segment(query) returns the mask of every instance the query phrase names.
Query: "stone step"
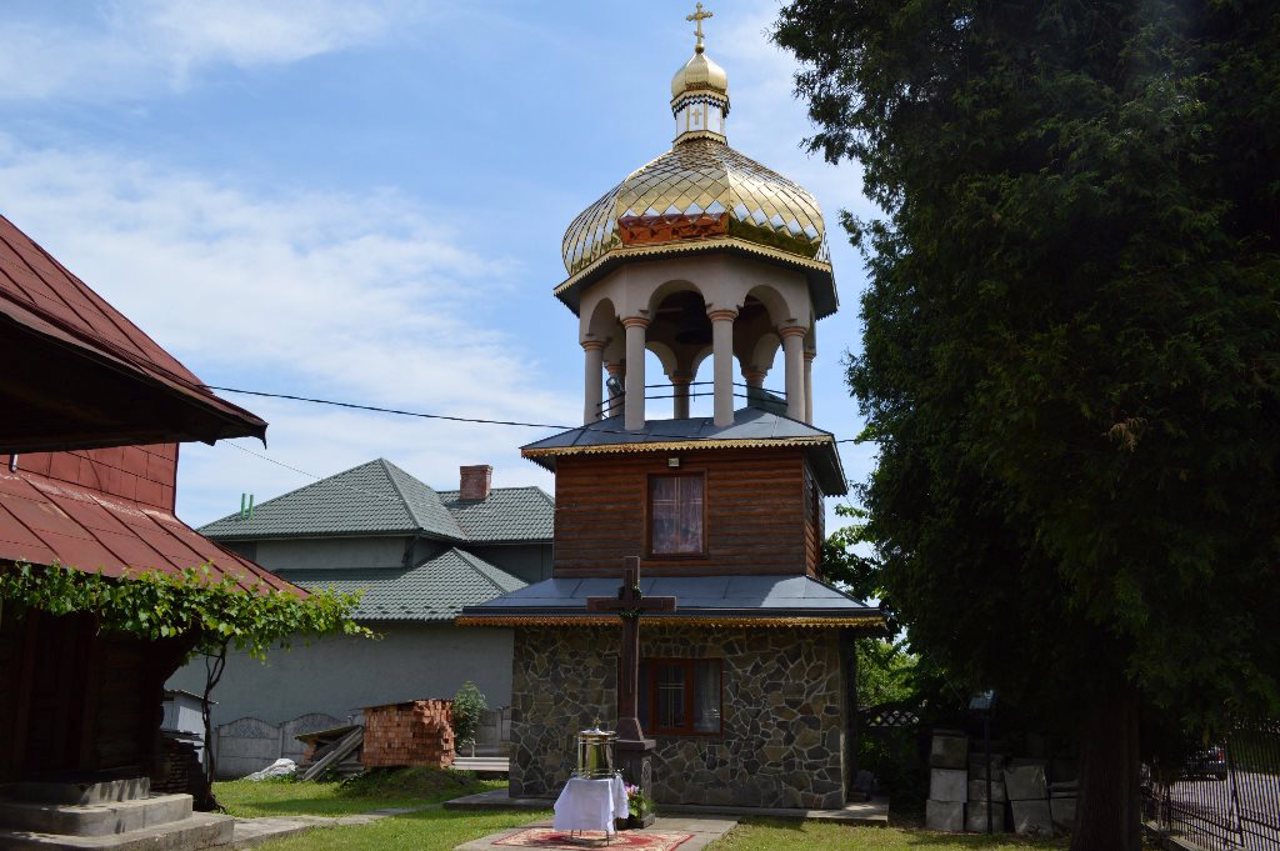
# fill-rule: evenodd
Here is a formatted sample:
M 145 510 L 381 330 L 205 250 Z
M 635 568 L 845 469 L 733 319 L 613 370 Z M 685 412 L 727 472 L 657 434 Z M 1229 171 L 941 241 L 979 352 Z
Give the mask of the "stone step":
M 123 801 L 145 798 L 150 795 L 150 778 L 143 776 L 58 781 L 18 782 L 0 785 L 0 798 L 51 804 L 84 805 Z
M 104 836 L 71 836 L 6 829 L 0 829 L 0 849 L 49 849 L 53 851 L 80 851 L 84 849 L 108 849 L 112 851 L 191 851 L 227 844 L 232 840 L 235 821 L 233 817 L 208 813 L 195 813 L 185 820 Z
M 192 815 L 192 796 L 187 794 L 170 794 L 135 800 L 85 805 L 48 804 L 23 801 L 0 801 L 0 824 L 8 828 L 47 834 L 88 837 L 118 834 L 180 821 Z

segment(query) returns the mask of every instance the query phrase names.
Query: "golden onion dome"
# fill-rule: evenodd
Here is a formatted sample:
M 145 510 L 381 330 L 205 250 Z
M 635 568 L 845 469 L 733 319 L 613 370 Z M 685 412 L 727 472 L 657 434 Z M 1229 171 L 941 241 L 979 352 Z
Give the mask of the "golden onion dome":
M 727 74 L 721 66 L 706 55 L 700 45 L 688 62 L 677 71 L 672 80 L 671 87 L 673 101 L 688 92 L 705 91 L 717 92 L 728 97 L 728 85 Z
M 728 146 L 724 131 L 729 108 L 727 73 L 704 53 L 701 22 L 712 15 L 698 4 L 697 12 L 687 18 L 697 23 L 695 54 L 673 77 L 671 108 L 677 125 L 673 148 L 632 173 L 575 218 L 563 236 L 562 256 L 570 278 L 557 287 L 555 294 L 576 310 L 576 290 L 626 256 L 674 251 L 729 250 L 767 255 L 775 261 L 802 269 L 822 292 L 814 298 L 821 316 L 835 311 L 836 303 L 821 211 L 816 200 L 806 189 Z
M 575 218 L 565 234 L 561 249 L 567 271 L 572 276 L 611 251 L 623 247 L 731 237 L 821 262 L 826 260 L 822 214 L 816 199 L 802 187 L 714 138 L 698 137 L 680 140 L 672 149 L 634 172 Z

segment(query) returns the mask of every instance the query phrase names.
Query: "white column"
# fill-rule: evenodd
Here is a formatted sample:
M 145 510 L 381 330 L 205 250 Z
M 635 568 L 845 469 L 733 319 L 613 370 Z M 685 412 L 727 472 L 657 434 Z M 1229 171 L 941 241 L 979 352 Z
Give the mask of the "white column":
M 787 326 L 778 330 L 782 339 L 785 356 L 785 379 L 787 403 L 787 417 L 805 422 L 805 405 L 803 347 L 803 339 L 808 329 L 798 326 Z
M 713 337 L 714 419 L 714 424 L 719 427 L 726 427 L 733 423 L 734 404 L 733 399 L 733 322 L 737 315 L 737 311 L 733 309 L 716 309 L 707 312 L 712 322 Z
M 687 419 L 690 415 L 690 385 L 693 378 L 688 372 L 676 371 L 670 377 L 673 389 L 673 418 L 678 419 Z
M 804 385 L 805 407 L 806 422 L 812 425 L 814 417 L 812 389 L 812 365 L 813 361 L 816 356 L 816 352 L 812 351 L 805 351 L 804 356 Z
M 649 323 L 648 319 L 641 317 L 627 317 L 622 320 L 625 331 L 626 368 L 624 410 L 624 427 L 629 431 L 643 430 L 645 422 L 645 359 L 646 329 Z
M 604 342 L 599 340 L 588 340 L 581 343 L 584 350 L 584 425 L 598 421 L 603 415 L 602 404 L 602 375 Z

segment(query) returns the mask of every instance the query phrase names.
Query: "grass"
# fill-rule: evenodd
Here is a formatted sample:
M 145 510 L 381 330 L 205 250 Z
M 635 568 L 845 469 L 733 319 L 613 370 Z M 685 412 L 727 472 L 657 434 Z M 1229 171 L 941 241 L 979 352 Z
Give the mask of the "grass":
M 1029 849 L 1059 849 L 1068 847 L 1066 840 L 1032 842 L 1004 836 L 988 837 L 980 835 L 945 834 L 922 831 L 848 825 L 835 822 L 770 819 L 746 819 L 725 837 L 709 846 L 709 851 L 829 851 L 951 851 L 968 848 L 990 851 L 1025 851 Z
M 393 807 L 419 807 L 417 811 L 376 821 L 366 825 L 320 829 L 260 846 L 271 851 L 389 851 L 406 848 L 415 851 L 449 851 L 458 845 L 504 829 L 521 826 L 550 817 L 550 811 L 453 811 L 442 808 L 441 801 L 502 786 L 506 781 L 480 781 L 466 773 L 425 769 L 375 772 L 344 783 L 249 782 L 237 781 L 217 784 L 215 792 L 230 814 L 243 817 L 302 815 L 340 816 Z M 1033 842 L 1004 837 L 942 834 L 915 830 L 853 826 L 830 822 L 771 819 L 747 819 L 726 836 L 709 847 L 709 851 L 956 851 L 969 848 L 985 851 L 1018 851 L 1066 848 L 1066 840 Z
M 230 815 L 241 817 L 283 816 L 304 814 L 330 816 L 350 815 L 390 807 L 418 807 L 503 786 L 505 781 L 481 781 L 468 773 L 425 768 L 395 771 L 375 771 L 343 783 L 295 782 L 291 780 L 273 780 L 257 782 L 241 780 L 214 784 L 215 795 Z
M 524 811 L 479 812 L 446 810 L 437 804 L 425 810 L 385 819 L 366 825 L 313 830 L 305 834 L 264 844 L 260 848 L 270 851 L 394 851 L 398 849 L 417 851 L 450 851 L 458 845 L 507 828 L 516 827 L 551 816 L 549 811 L 536 812 Z

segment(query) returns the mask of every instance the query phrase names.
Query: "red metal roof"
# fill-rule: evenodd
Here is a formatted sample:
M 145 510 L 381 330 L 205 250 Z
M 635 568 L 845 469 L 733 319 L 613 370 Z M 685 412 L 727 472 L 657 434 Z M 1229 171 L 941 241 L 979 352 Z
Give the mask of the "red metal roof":
M 204 412 L 213 419 L 196 425 L 187 418 L 176 418 L 167 436 L 175 440 L 201 439 L 210 442 L 223 437 L 264 435 L 266 423 L 251 413 L 212 394 L 196 376 L 7 219 L 0 214 L 0 317 L 39 337 L 154 386 Z M 52 449 L 78 447 L 67 445 L 42 447 Z
M 57 563 L 80 570 L 118 578 L 126 571 L 159 570 L 170 574 L 209 562 L 213 577 L 233 576 L 246 591 L 257 582 L 263 587 L 291 591 L 303 597 L 306 593 L 259 566 L 206 539 L 176 518 L 171 512 L 28 471 L 9 472 L 0 470 L 0 560 L 46 565 Z

